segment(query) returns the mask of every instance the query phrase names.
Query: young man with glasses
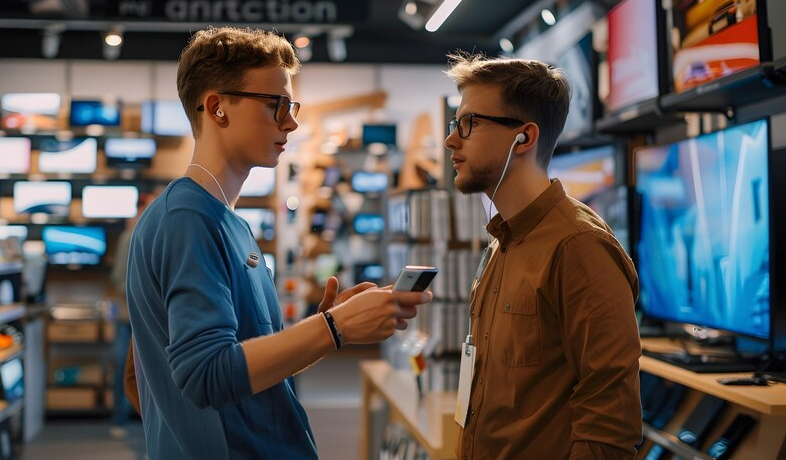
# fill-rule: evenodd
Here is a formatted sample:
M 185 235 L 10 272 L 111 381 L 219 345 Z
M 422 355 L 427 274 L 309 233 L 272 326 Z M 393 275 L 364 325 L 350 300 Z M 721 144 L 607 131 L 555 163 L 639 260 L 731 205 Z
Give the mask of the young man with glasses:
M 292 131 L 296 130 L 299 103 L 292 101 L 291 76 L 300 69 L 292 46 L 278 35 L 257 30 L 212 28 L 196 33 L 180 57 L 176 84 L 196 140 L 192 160 L 183 177 L 172 182 L 141 216 L 132 238 L 128 269 L 127 290 L 134 341 L 135 363 L 148 455 L 151 460 L 204 459 L 317 459 L 317 448 L 305 413 L 295 395 L 291 376 L 347 343 L 373 343 L 388 337 L 416 314 L 416 305 L 430 300 L 430 294 L 390 292 L 365 283 L 337 295 L 338 280 L 331 278 L 318 314 L 284 330 L 273 280 L 247 223 L 233 212 L 242 185 L 252 167 L 275 167 Z
M 642 431 L 638 373 L 640 342 L 633 307 L 638 294 L 638 279 L 631 261 L 603 220 L 586 206 L 566 195 L 558 179 L 548 179 L 547 168 L 567 116 L 570 94 L 567 78 L 558 70 L 537 61 L 486 58 L 461 54 L 452 56 L 448 73 L 456 82 L 463 97 L 445 142 L 455 169 L 454 185 L 464 193 L 486 193 L 499 212 L 487 225 L 491 243 L 470 296 L 470 335 L 466 341 L 456 418 L 462 427 L 456 451 L 458 459 L 634 459 Z

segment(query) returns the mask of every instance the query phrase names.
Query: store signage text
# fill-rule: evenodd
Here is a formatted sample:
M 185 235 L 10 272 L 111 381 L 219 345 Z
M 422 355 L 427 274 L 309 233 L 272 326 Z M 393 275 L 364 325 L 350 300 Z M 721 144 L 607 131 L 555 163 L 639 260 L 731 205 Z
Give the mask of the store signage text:
M 156 19 L 162 12 L 165 20 L 179 22 L 222 22 L 255 23 L 265 22 L 278 23 L 323 23 L 327 24 L 339 22 L 340 16 L 336 1 L 324 0 L 313 1 L 303 0 L 230 0 L 209 1 L 203 0 L 168 0 L 163 5 L 163 11 L 160 11 L 162 4 L 151 0 L 120 0 L 117 5 L 118 9 L 118 16 L 130 19 Z

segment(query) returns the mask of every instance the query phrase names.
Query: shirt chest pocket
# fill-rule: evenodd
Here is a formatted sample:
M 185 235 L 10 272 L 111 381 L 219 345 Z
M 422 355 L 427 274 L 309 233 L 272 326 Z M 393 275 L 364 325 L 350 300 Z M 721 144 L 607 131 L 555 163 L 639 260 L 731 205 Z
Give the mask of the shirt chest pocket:
M 539 365 L 541 361 L 541 344 L 539 326 L 537 294 L 522 295 L 504 301 L 499 305 L 494 324 L 490 346 L 493 358 L 498 362 L 509 367 L 518 367 Z
M 262 291 L 262 284 L 259 278 L 260 274 L 257 267 L 252 267 L 247 264 L 244 264 L 245 271 L 250 288 L 252 294 L 250 298 L 246 299 L 248 304 L 250 304 L 250 308 L 254 311 L 259 323 L 270 325 L 272 322 L 264 295 Z M 266 272 L 263 276 L 269 276 Z

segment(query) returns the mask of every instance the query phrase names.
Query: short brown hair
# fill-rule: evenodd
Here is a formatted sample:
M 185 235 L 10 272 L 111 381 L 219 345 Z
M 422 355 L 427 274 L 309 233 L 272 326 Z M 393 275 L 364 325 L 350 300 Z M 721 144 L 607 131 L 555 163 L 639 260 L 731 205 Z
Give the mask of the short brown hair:
M 215 28 L 210 27 L 194 34 L 180 56 L 177 75 L 178 95 L 189 119 L 195 136 L 199 133 L 200 127 L 197 109 L 206 91 L 212 90 L 221 91 L 242 90 L 245 84 L 245 74 L 248 69 L 271 66 L 281 67 L 293 75 L 299 71 L 300 63 L 291 44 L 285 39 L 273 33 L 257 29 L 226 27 Z
M 481 54 L 475 55 L 459 52 L 448 55 L 451 68 L 446 72 L 457 84 L 460 91 L 468 85 L 477 84 L 498 85 L 501 89 L 501 94 L 507 115 L 536 123 L 540 130 L 537 157 L 538 164 L 545 170 L 548 166 L 558 138 L 564 126 L 568 112 L 571 94 L 571 90 L 566 77 L 561 70 L 535 60 L 487 58 Z

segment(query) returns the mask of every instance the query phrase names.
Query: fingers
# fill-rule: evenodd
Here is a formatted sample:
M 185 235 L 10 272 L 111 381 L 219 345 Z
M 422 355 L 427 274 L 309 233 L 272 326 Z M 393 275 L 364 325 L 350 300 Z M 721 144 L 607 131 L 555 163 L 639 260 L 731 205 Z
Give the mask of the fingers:
M 318 310 L 319 313 L 325 312 L 331 308 L 334 304 L 338 290 L 339 285 L 337 277 L 331 276 L 327 281 L 323 298 L 319 305 Z
M 430 292 L 405 292 L 395 291 L 391 293 L 394 300 L 401 305 L 418 305 L 430 302 L 433 298 L 433 294 Z
M 417 314 L 417 307 L 409 305 L 400 305 L 395 315 L 397 319 L 409 319 L 414 318 Z
M 408 326 L 408 321 L 404 319 L 398 319 L 396 321 L 395 330 L 406 330 Z
M 339 293 L 334 302 L 335 304 L 339 304 L 344 302 L 348 300 L 352 297 L 360 293 L 369 289 L 376 288 L 376 284 L 371 282 L 363 282 L 351 288 L 349 288 Z

